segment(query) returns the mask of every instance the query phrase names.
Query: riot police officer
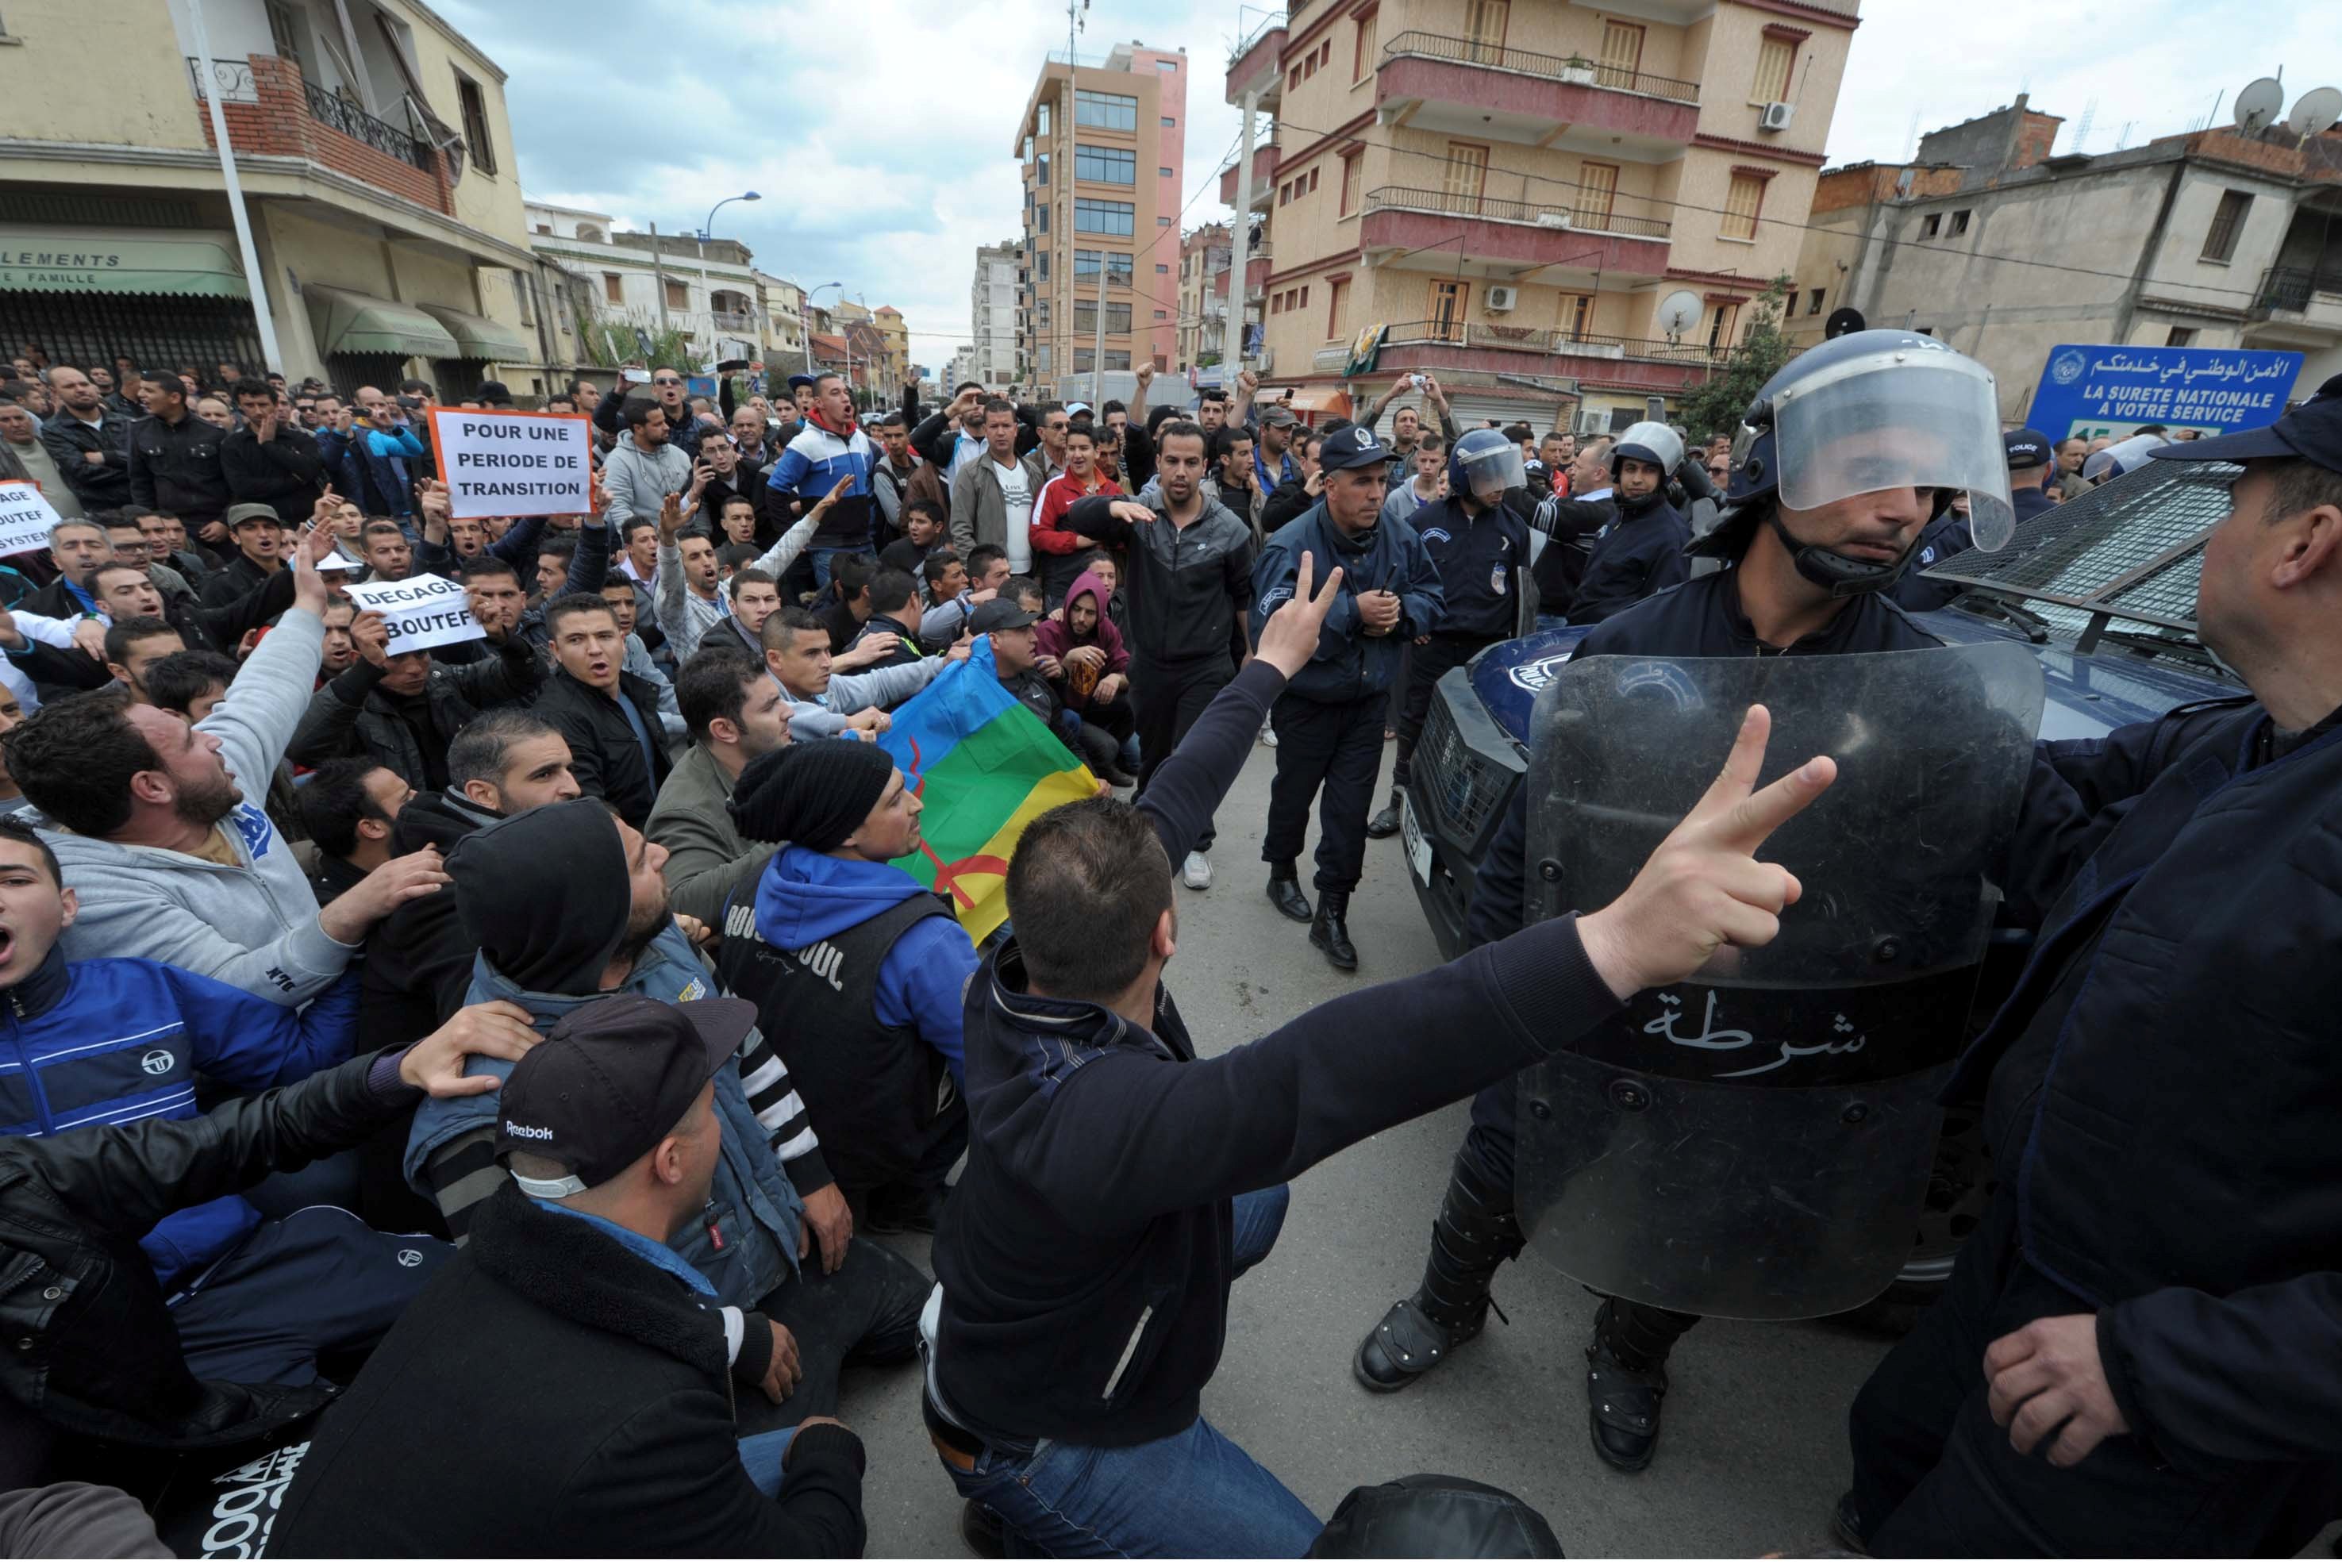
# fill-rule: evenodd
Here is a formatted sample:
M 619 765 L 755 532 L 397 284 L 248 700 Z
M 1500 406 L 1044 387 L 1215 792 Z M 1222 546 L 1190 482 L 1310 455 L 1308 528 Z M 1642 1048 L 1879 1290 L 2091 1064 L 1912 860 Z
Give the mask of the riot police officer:
M 1939 608 L 1951 603 L 1963 590 L 1961 584 L 1921 576 L 1926 570 L 1967 550 L 1973 544 L 1967 507 L 1963 498 L 1925 529 L 1914 552 L 1911 567 L 1892 590 L 1896 601 L 1907 609 L 1917 612 Z M 2050 470 L 2053 448 L 2046 435 L 2028 427 L 2008 432 L 2002 440 L 2009 471 L 2011 507 L 2017 521 L 2023 524 L 2057 504 L 2042 485 Z
M 1667 498 L 1668 482 L 1683 465 L 1683 439 L 1665 424 L 1645 420 L 1623 432 L 1609 455 L 1617 514 L 1593 546 L 1566 617 L 1574 624 L 1596 624 L 1685 579 L 1690 574 L 1686 548 L 1692 540 L 1690 525 Z
M 1271 714 L 1279 745 L 1261 855 L 1270 867 L 1266 894 L 1282 913 L 1310 924 L 1309 938 L 1336 968 L 1354 970 L 1358 961 L 1346 924 L 1349 898 L 1361 875 L 1367 816 L 1380 757 L 1384 716 L 1406 646 L 1438 624 L 1443 604 L 1440 577 L 1416 531 L 1405 523 L 1378 523 L 1390 454 L 1362 424 L 1328 436 L 1320 449 L 1323 499 L 1266 542 L 1254 570 L 1250 634 L 1256 643 L 1269 616 L 1291 595 L 1303 554 L 1344 569 L 1337 602 L 1326 618 L 1317 652 L 1276 700 Z M 1322 788 L 1314 911 L 1299 889 L 1296 866 L 1311 801 Z
M 1904 574 L 1923 530 L 1967 490 L 1979 544 L 1997 549 L 2012 526 L 1992 376 L 1978 365 L 1924 335 L 1885 330 L 1847 335 L 1811 349 L 1768 382 L 1751 408 L 1734 458 L 1726 509 L 1696 547 L 1729 563 L 1610 615 L 1579 644 L 1576 657 L 1617 654 L 1708 657 L 1868 654 L 1939 646 L 1884 593 Z M 1516 1204 L 1516 1085 L 1506 1084 L 1479 1094 L 1434 1228 L 1430 1255 L 1419 1288 L 1386 1312 L 1356 1349 L 1353 1373 L 1368 1390 L 1391 1393 L 1414 1383 L 1484 1329 L 1494 1272 L 1526 1244 Z M 1669 1350 L 1697 1317 L 1615 1298 L 1604 1299 L 1587 1350 L 1590 1433 L 1597 1457 L 1624 1472 L 1646 1468 L 1657 1443 Z M 1514 794 L 1479 874 L 1466 917 L 1466 939 L 1476 946 L 1521 927 L 1526 910 L 1527 784 Z M 1646 445 L 1664 426 L 1636 426 L 1626 444 Z
M 1407 662 L 1390 803 L 1366 828 L 1368 838 L 1388 837 L 1400 830 L 1400 792 L 1407 786 L 1412 755 L 1427 714 L 1431 694 L 1440 677 L 1490 644 L 1516 634 L 1519 598 L 1518 575 L 1529 564 L 1529 530 L 1519 505 L 1527 496 L 1521 447 L 1506 433 L 1478 429 L 1457 440 L 1447 462 L 1447 497 L 1422 509 L 1410 520 L 1438 573 L 1444 603 L 1436 624 L 1416 636 Z

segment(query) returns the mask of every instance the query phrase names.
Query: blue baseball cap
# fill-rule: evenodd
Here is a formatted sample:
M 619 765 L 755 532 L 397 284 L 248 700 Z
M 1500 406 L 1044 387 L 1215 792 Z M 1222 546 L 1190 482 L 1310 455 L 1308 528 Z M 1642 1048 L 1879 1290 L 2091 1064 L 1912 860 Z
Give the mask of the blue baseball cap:
M 798 387 L 813 387 L 817 385 L 817 378 L 811 375 L 800 373 L 790 375 L 787 384 L 792 392 Z
M 2159 445 L 2147 455 L 2159 461 L 2244 463 L 2255 459 L 2304 459 L 2328 470 L 2342 472 L 2342 374 L 2327 380 L 2311 398 L 2269 425 L 2208 439 Z
M 2052 448 L 2048 438 L 2040 431 L 2028 427 L 2005 433 L 2004 444 L 2007 466 L 2012 470 L 2038 466 L 2048 462 Z
M 1392 454 L 1378 440 L 1371 429 L 1364 425 L 1353 424 L 1326 437 L 1321 444 L 1319 462 L 1326 473 L 1386 464 Z

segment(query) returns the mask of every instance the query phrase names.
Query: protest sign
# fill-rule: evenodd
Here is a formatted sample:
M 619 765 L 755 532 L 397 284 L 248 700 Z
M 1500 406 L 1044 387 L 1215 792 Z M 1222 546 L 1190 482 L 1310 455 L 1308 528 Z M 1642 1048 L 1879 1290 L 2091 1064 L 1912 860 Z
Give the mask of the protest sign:
M 427 573 L 396 582 L 351 584 L 342 590 L 363 612 L 373 611 L 383 614 L 390 630 L 385 654 L 395 654 L 483 637 L 485 631 L 472 614 L 466 592 L 460 584 Z
M 62 519 L 35 483 L 27 481 L 0 481 L 0 556 L 47 546 L 50 530 Z
M 592 512 L 592 433 L 588 415 L 434 408 L 429 419 L 439 471 L 448 489 L 451 518 L 583 514 Z

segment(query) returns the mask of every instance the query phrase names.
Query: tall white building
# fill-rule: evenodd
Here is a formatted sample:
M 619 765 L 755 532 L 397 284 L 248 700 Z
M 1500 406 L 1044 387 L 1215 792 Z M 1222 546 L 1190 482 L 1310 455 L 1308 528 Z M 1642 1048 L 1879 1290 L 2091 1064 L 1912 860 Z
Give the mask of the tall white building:
M 759 301 L 760 285 L 748 247 L 735 240 L 661 235 L 655 244 L 648 234 L 619 231 L 611 215 L 528 200 L 525 209 L 533 249 L 584 281 L 601 318 L 632 328 L 682 331 L 703 363 L 726 358 L 760 359 L 768 330 Z
M 973 356 L 966 379 L 983 381 L 989 388 L 999 389 L 1023 378 L 1018 358 L 1018 305 L 1023 249 L 1013 240 L 977 249 L 971 297 Z

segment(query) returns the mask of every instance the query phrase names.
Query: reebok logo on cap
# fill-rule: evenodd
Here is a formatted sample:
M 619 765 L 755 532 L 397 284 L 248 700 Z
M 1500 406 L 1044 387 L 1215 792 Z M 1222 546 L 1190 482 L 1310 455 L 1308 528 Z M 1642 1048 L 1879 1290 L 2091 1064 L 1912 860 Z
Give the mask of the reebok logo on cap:
M 505 1125 L 506 1135 L 511 1137 L 536 1141 L 552 1141 L 556 1134 L 549 1128 L 529 1126 L 507 1121 Z

